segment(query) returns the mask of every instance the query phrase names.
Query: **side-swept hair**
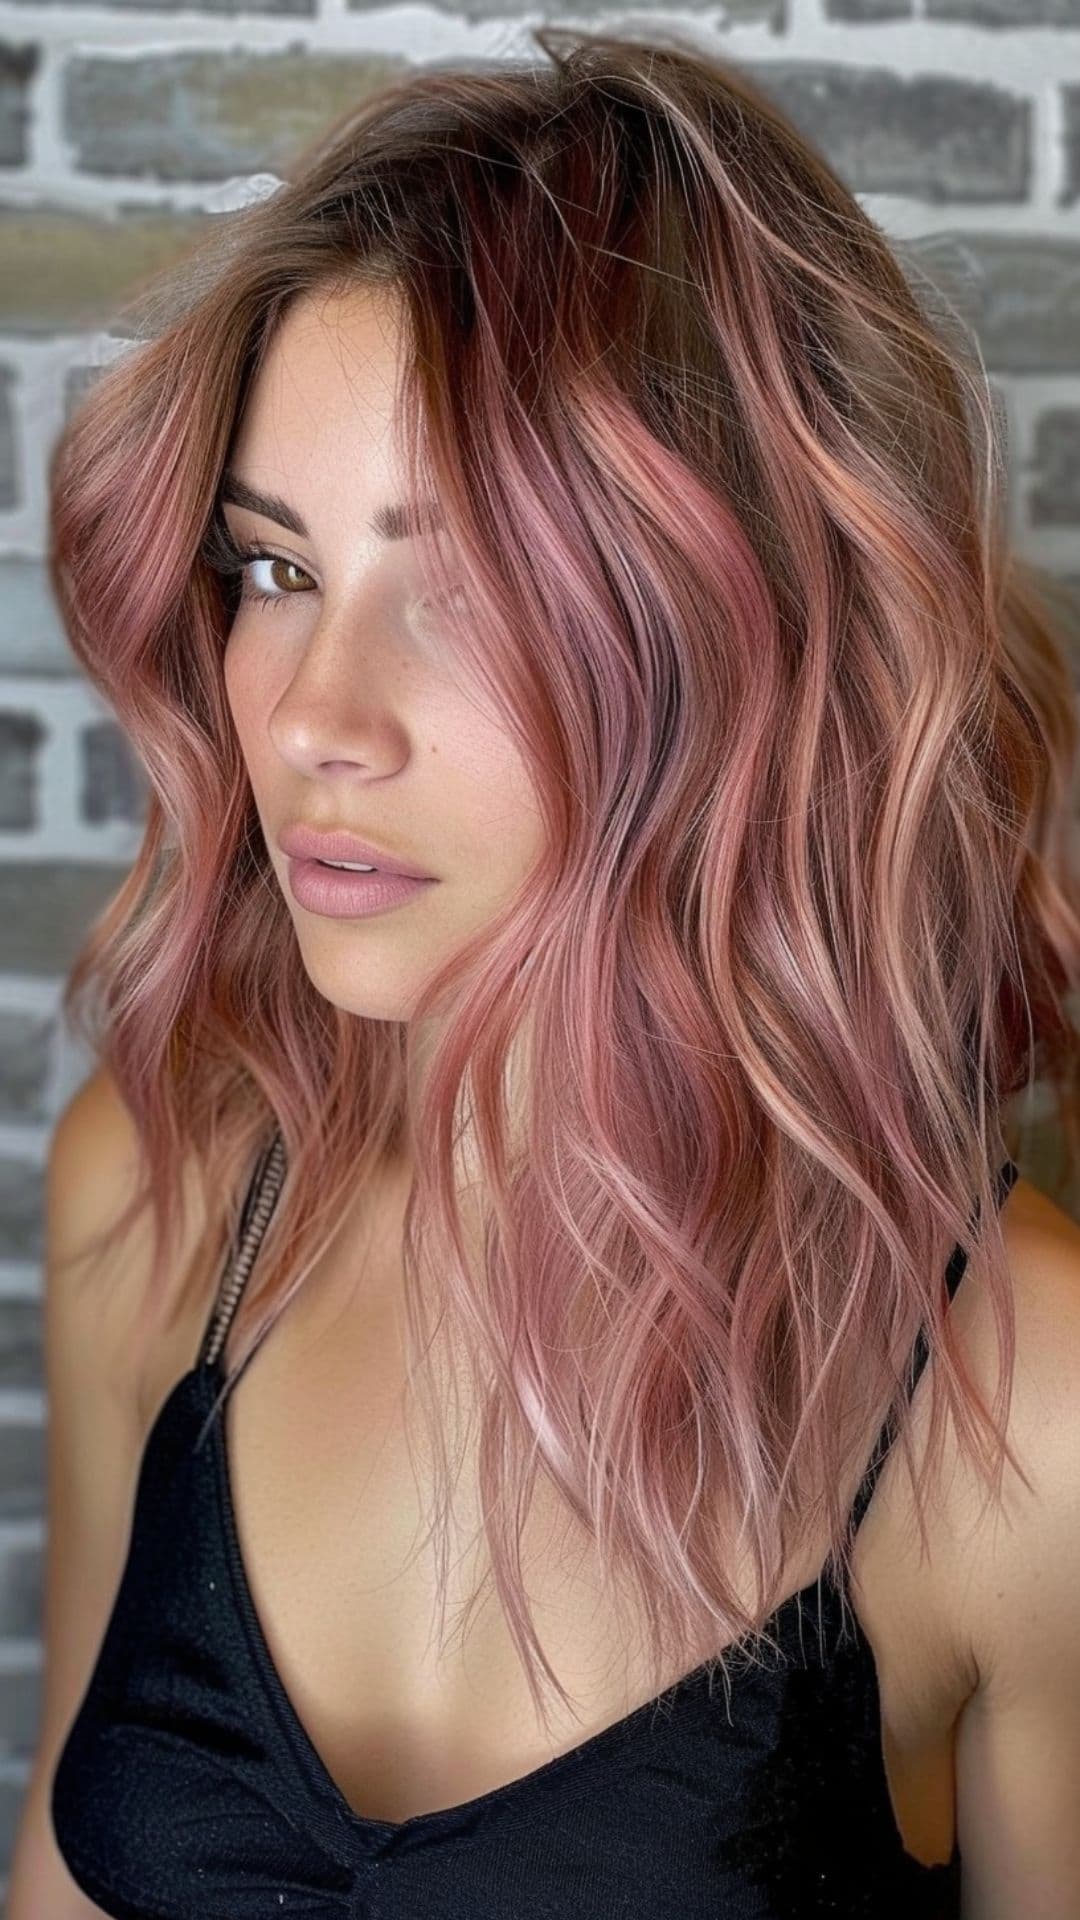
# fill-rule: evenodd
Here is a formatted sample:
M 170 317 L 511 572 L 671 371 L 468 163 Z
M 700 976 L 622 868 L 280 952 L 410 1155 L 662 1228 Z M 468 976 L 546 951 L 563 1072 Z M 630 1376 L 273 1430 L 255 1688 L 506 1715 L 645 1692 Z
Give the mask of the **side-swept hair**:
M 75 654 L 134 745 L 151 787 L 139 857 L 76 956 L 63 1003 L 109 1068 L 138 1128 L 141 1188 L 121 1223 L 152 1205 L 157 1276 L 146 1314 L 161 1315 L 185 1169 L 195 1165 L 216 1235 L 257 1155 L 280 1128 L 288 1172 L 236 1325 L 230 1385 L 333 1235 L 349 1197 L 407 1146 L 415 1168 L 403 1240 L 410 1354 L 435 1462 L 442 1632 L 452 1483 L 445 1384 L 436 1388 L 429 1304 L 461 1340 L 478 1411 L 478 1471 L 492 1576 L 542 1718 L 541 1672 L 568 1704 L 524 1601 L 520 1531 L 540 1467 L 594 1540 L 607 1592 L 645 1618 L 657 1684 L 702 1647 L 764 1646 L 789 1555 L 809 1522 L 830 1526 L 829 1566 L 846 1575 L 852 1428 L 897 1401 L 907 1467 L 915 1466 L 902 1400 L 904 1364 L 923 1321 L 935 1365 L 918 1513 L 947 1419 L 999 1489 L 1015 1346 L 1010 1283 L 992 1183 L 1009 1146 L 1006 1101 L 1040 1075 L 1055 1087 L 1075 1166 L 1080 905 L 1074 846 L 1078 716 L 1054 602 L 1005 540 L 1003 432 L 979 353 L 816 152 L 744 74 L 689 45 L 545 28 L 536 63 L 424 67 L 382 87 L 307 148 L 274 196 L 224 221 L 148 294 L 150 316 L 72 414 L 51 456 L 51 578 Z M 399 299 L 409 341 L 399 386 L 409 487 L 440 502 L 449 539 L 427 557 L 432 588 L 468 610 L 446 627 L 455 662 L 512 728 L 539 798 L 545 851 L 512 902 L 439 969 L 399 1024 L 328 1005 L 309 979 L 264 844 L 223 691 L 222 652 L 234 606 L 206 556 L 228 445 L 273 332 L 298 295 L 379 288 Z M 944 1267 L 959 1243 L 990 1290 L 1004 1365 L 992 1410 L 968 1374 L 945 1312 Z M 458 1154 L 465 1130 L 484 1207 L 477 1249 L 467 1245 Z M 734 1522 L 759 1585 L 748 1611 L 732 1581 Z M 437 1013 L 439 1038 L 412 1100 L 419 1023 Z M 521 1109 L 506 1094 L 519 1046 Z

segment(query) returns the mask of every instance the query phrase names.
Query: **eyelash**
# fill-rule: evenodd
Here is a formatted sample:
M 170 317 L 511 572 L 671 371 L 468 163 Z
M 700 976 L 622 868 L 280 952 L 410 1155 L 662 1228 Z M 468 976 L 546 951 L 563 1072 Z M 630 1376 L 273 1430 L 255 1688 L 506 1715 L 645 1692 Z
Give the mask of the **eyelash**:
M 227 587 L 236 597 L 236 606 L 248 604 L 264 604 L 270 607 L 280 605 L 285 599 L 299 597 L 294 593 L 264 591 L 252 588 L 244 582 L 238 594 L 235 582 L 242 581 L 248 566 L 258 559 L 276 560 L 311 578 L 298 563 L 255 544 L 239 544 L 235 542 L 224 523 L 219 521 L 212 524 L 204 540 L 201 552 L 203 560 L 215 571 L 223 576 Z M 423 607 L 448 612 L 452 610 L 449 602 L 438 596 L 418 603 Z M 457 596 L 462 590 L 455 586 L 450 597 L 456 604 L 453 610 L 461 609 Z
M 306 570 L 287 557 L 272 552 L 256 544 L 237 545 L 224 527 L 219 524 L 212 527 L 203 548 L 203 557 L 211 567 L 222 575 L 235 592 L 235 582 L 242 579 L 249 565 L 258 559 L 277 560 L 306 576 Z M 254 604 L 279 605 L 283 600 L 298 596 L 287 592 L 252 589 L 245 581 L 237 598 L 237 605 Z

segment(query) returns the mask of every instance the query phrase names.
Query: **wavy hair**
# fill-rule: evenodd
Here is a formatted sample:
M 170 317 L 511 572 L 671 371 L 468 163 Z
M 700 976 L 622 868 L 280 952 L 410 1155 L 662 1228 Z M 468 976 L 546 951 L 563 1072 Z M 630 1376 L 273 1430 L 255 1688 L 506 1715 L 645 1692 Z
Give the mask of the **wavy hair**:
M 648 41 L 544 27 L 537 61 L 419 68 L 382 86 L 301 151 L 279 192 L 201 235 L 178 266 L 133 292 L 134 339 L 72 412 L 50 458 L 51 578 L 72 646 L 145 768 L 150 790 L 139 856 L 75 956 L 63 1004 L 109 1069 L 138 1127 L 140 1188 L 114 1232 L 150 1204 L 156 1245 L 147 1316 L 162 1314 L 187 1166 L 207 1201 L 206 1246 L 237 1213 L 244 1172 L 279 1129 L 288 1172 L 237 1322 L 229 1388 L 331 1238 L 347 1201 L 407 1140 L 415 1166 L 402 1243 L 410 1366 L 432 1447 L 442 1635 L 452 1463 L 430 1311 L 459 1332 L 479 1410 L 476 1462 L 491 1574 L 542 1719 L 543 1677 L 570 1702 L 536 1635 L 520 1569 L 521 1528 L 541 1470 L 594 1542 L 607 1593 L 645 1620 L 656 1682 L 703 1648 L 763 1648 L 790 1550 L 809 1523 L 829 1527 L 828 1566 L 846 1578 L 851 1543 L 841 1502 L 853 1422 L 894 1407 L 912 1473 L 902 1368 L 921 1324 L 933 1356 L 929 1445 L 916 1486 L 918 1516 L 947 1415 L 988 1481 L 1000 1481 L 1014 1352 L 1010 1281 L 993 1197 L 1014 1092 L 1052 1085 L 1076 1165 L 1077 1035 L 1067 1002 L 1080 973 L 1075 840 L 1078 715 L 1053 595 L 1006 541 L 1004 431 L 972 337 L 774 104 L 741 72 L 672 35 Z M 452 557 L 426 555 L 434 592 L 466 589 L 455 657 L 512 728 L 539 798 L 545 851 L 512 902 L 428 979 L 409 1019 L 387 1024 L 335 1008 L 312 987 L 268 859 L 223 692 L 222 652 L 234 606 L 209 557 L 220 479 L 248 388 L 283 314 L 305 293 L 381 287 L 400 298 L 409 333 L 400 390 L 410 488 L 441 503 Z M 1004 1367 L 988 1409 L 951 1333 L 942 1270 L 957 1243 L 990 1290 Z M 463 1135 L 485 1200 L 476 1259 L 461 1213 Z M 731 1581 L 732 1521 L 743 1529 L 758 1596 L 747 1608 Z M 419 1023 L 439 1014 L 421 1095 L 413 1098 Z M 518 1049 L 521 1111 L 506 1097 Z

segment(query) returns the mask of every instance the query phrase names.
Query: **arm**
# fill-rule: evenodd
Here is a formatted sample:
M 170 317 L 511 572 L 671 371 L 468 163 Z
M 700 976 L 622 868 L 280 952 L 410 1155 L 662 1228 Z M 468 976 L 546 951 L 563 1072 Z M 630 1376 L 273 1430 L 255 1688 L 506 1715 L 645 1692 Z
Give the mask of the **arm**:
M 956 1747 L 958 1836 L 962 1852 L 963 1920 L 1075 1920 L 1080 1913 L 1080 1226 L 1033 1189 L 1030 1199 L 1005 1230 L 1017 1306 L 1017 1359 L 1008 1435 L 1034 1491 L 1030 1493 L 1006 1465 L 1004 1513 L 990 1506 L 972 1535 L 964 1622 L 980 1680 L 961 1718 Z M 977 1356 L 985 1359 L 991 1338 L 988 1320 L 975 1329 Z M 992 1397 L 995 1369 L 979 1367 L 979 1385 L 988 1400 Z
M 46 1244 L 43 1291 L 47 1424 L 47 1524 L 43 1621 L 44 1683 L 39 1739 L 17 1830 L 7 1893 L 6 1920 L 100 1920 L 101 1911 L 74 1883 L 57 1848 L 49 1812 L 49 1791 L 55 1763 L 90 1676 L 118 1584 L 130 1525 L 141 1435 L 133 1388 L 122 1366 L 121 1322 L 131 1296 L 134 1249 L 115 1254 L 107 1273 L 89 1273 L 78 1251 L 90 1235 L 118 1214 L 129 1193 L 130 1122 L 105 1077 L 99 1073 L 76 1092 L 53 1130 L 46 1180 Z

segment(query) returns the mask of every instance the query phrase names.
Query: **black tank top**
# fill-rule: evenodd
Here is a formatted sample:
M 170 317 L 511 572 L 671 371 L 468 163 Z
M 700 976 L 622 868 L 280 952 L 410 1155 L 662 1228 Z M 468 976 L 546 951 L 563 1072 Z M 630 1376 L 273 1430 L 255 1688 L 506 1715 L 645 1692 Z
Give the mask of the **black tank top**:
M 926 1868 L 903 1849 L 884 1772 L 876 1672 L 870 1644 L 828 1574 L 788 1598 L 768 1620 L 784 1658 L 740 1664 L 741 1643 L 727 1650 L 728 1686 L 704 1663 L 628 1715 L 528 1773 L 463 1803 L 396 1822 L 355 1813 L 326 1771 L 285 1690 L 260 1627 L 241 1557 L 221 1418 L 208 1418 L 223 1378 L 223 1340 L 285 1173 L 278 1132 L 258 1159 L 230 1259 L 194 1365 L 173 1386 L 149 1431 L 139 1473 L 126 1561 L 95 1667 L 54 1771 L 49 1805 L 58 1847 L 77 1885 L 114 1920 L 485 1920 L 811 1920 L 814 1915 L 917 1920 L 960 1915 L 960 1859 Z M 887 1416 L 851 1513 L 861 1521 L 895 1428 Z M 999 1207 L 1019 1175 L 1009 1159 L 996 1175 Z M 951 1299 L 966 1263 L 957 1245 L 945 1275 Z M 927 1354 L 921 1332 L 908 1371 L 912 1391 Z

